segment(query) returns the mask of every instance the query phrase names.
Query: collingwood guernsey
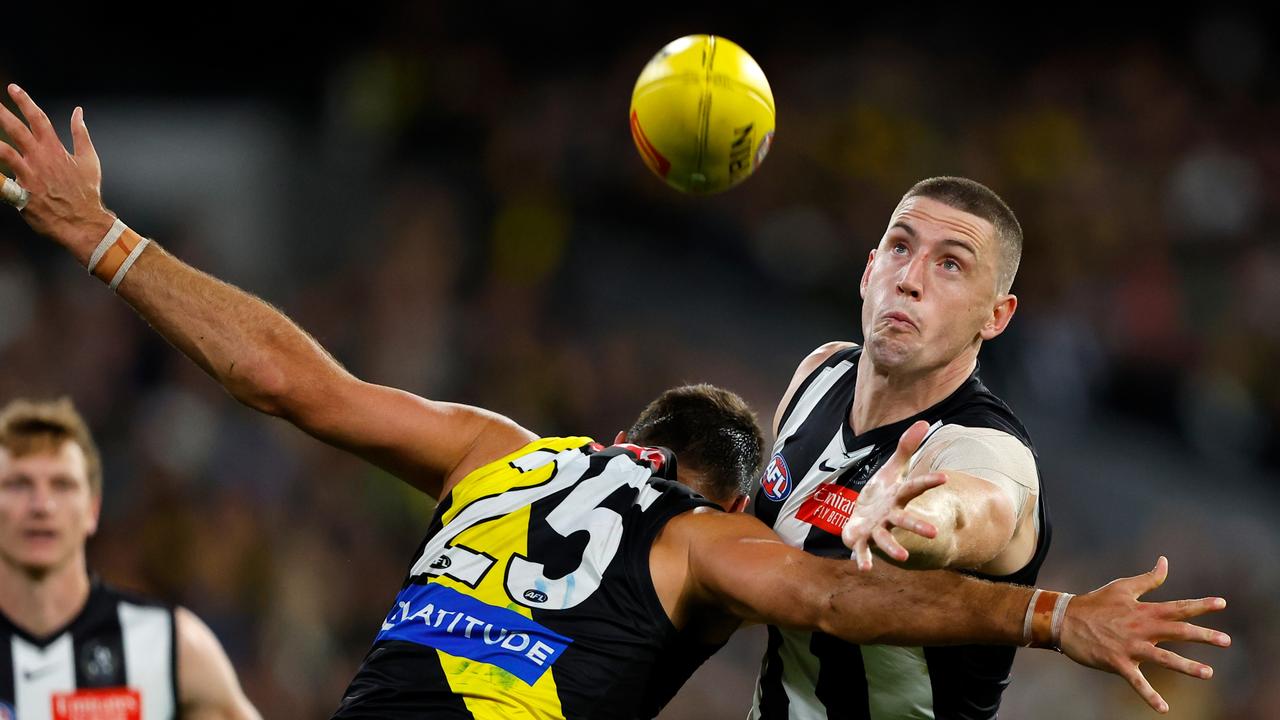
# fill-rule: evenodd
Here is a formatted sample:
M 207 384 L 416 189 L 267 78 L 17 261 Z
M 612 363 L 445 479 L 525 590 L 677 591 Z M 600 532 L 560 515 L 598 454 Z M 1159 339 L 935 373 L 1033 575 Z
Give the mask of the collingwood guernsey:
M 848 559 L 849 553 L 839 535 L 862 487 L 893 454 L 902 433 L 921 418 L 931 424 L 930 433 L 913 459 L 913 468 L 957 470 L 977 475 L 1011 490 L 1019 516 L 1039 530 L 1030 562 L 1012 574 L 996 577 L 970 573 L 993 580 L 1033 585 L 1050 543 L 1050 530 L 1029 435 L 1008 407 L 985 388 L 975 372 L 949 397 L 916 415 L 855 436 L 849 424 L 861 347 L 838 350 L 802 382 L 782 415 L 772 459 L 767 463 L 753 507 L 756 514 L 789 544 L 820 556 Z M 954 718 L 969 720 L 995 718 L 1014 658 L 1014 648 L 987 646 L 918 647 L 856 646 L 821 633 L 789 631 L 771 626 L 750 718 L 770 720 L 821 718 L 856 720 Z
M 94 581 L 84 609 L 63 629 L 43 638 L 32 637 L 0 613 L 0 720 L 87 720 L 97 718 L 118 718 L 122 720 L 167 720 L 176 717 L 176 670 L 174 614 L 169 607 L 122 593 Z

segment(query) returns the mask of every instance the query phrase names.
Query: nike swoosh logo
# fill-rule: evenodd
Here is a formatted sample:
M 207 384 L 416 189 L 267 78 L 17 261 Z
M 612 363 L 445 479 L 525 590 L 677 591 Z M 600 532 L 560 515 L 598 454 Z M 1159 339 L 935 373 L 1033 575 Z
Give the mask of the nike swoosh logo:
M 56 665 L 49 665 L 44 667 L 33 670 L 25 671 L 23 673 L 24 680 L 29 681 L 37 677 L 42 676 L 55 669 L 56 669 Z
M 818 468 L 823 471 L 828 472 L 836 472 L 841 468 L 832 467 L 828 467 L 824 458 L 819 464 Z

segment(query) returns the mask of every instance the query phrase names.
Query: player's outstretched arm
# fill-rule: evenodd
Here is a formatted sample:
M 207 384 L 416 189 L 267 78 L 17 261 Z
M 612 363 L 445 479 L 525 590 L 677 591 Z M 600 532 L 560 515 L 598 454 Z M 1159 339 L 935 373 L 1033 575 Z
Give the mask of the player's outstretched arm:
M 962 644 L 1055 645 L 1077 663 L 1123 676 L 1153 709 L 1164 713 L 1168 706 L 1144 679 L 1138 665 L 1146 661 L 1196 678 L 1211 678 L 1212 668 L 1159 647 L 1159 643 L 1170 641 L 1195 642 L 1227 647 L 1231 639 L 1224 633 L 1191 624 L 1185 621 L 1226 607 L 1221 597 L 1144 604 L 1138 598 L 1163 583 L 1168 565 L 1162 557 L 1153 571 L 1137 577 L 1117 580 L 1093 592 L 1065 600 L 1063 617 L 1057 625 L 1033 623 L 1029 638 L 1027 621 L 1034 588 L 985 581 L 950 571 L 909 571 L 881 562 L 870 572 L 860 572 L 848 561 L 820 558 L 785 544 L 757 519 L 742 514 L 688 513 L 671 521 L 663 541 L 687 542 L 689 567 L 683 606 L 718 608 L 744 620 L 800 630 L 819 631 L 859 644 L 932 645 Z
M 262 720 L 260 716 L 241 689 L 235 671 L 215 635 L 195 614 L 180 606 L 175 612 L 177 643 L 178 700 L 182 717 L 198 720 Z
M 426 400 L 405 392 L 360 381 L 345 370 L 314 339 L 267 302 L 190 267 L 154 244 L 143 245 L 127 267 L 121 257 L 114 263 L 129 269 L 115 289 L 149 324 L 247 406 L 286 419 L 321 440 L 356 453 L 437 498 L 471 469 L 519 448 L 535 436 L 506 418 L 477 408 Z M 11 84 L 9 92 L 31 125 L 30 129 L 6 109 L 0 106 L 0 125 L 15 145 L 0 144 L 0 160 L 9 165 L 30 196 L 22 215 L 32 228 L 66 248 L 86 268 L 118 219 L 101 204 L 101 168 L 80 107 L 72 115 L 73 152 L 67 153 L 46 116 L 26 93 Z M 113 247 L 96 259 L 102 264 L 117 250 Z

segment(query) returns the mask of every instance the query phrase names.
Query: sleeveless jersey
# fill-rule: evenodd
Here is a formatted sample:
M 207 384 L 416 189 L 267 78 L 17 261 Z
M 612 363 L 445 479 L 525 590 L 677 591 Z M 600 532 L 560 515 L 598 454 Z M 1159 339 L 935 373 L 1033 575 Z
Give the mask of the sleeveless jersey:
M 834 353 L 803 382 L 784 411 L 772 457 L 767 465 L 753 506 L 758 517 L 773 527 L 787 543 L 820 556 L 848 559 L 849 553 L 839 535 L 860 489 L 894 452 L 902 432 L 921 418 L 931 423 L 931 432 L 945 425 L 998 430 L 1013 436 L 1034 453 L 1028 434 L 1011 410 L 980 383 L 976 370 L 952 395 L 915 416 L 855 436 L 849 423 L 861 346 Z M 990 646 L 915 647 L 857 646 L 828 635 L 769 627 L 767 645 L 750 718 L 832 718 L 866 720 L 889 718 L 995 718 L 1003 689 L 1008 684 L 1015 648 Z M 987 579 L 1032 585 L 1047 552 L 1051 536 L 1042 485 L 1038 494 L 1039 535 L 1033 558 L 1015 574 Z
M 63 629 L 46 638 L 33 638 L 0 613 L 0 720 L 71 720 L 109 717 L 124 720 L 168 720 L 177 716 L 176 653 L 175 623 L 172 608 L 112 589 L 94 580 L 85 608 Z
M 698 507 L 714 505 L 675 481 L 675 457 L 668 450 L 624 445 L 605 448 L 584 437 L 540 439 L 467 475 L 441 502 L 401 590 L 334 717 L 339 718 L 630 718 L 638 714 L 652 664 L 677 634 L 659 600 L 650 575 L 649 553 L 656 535 L 670 518 Z

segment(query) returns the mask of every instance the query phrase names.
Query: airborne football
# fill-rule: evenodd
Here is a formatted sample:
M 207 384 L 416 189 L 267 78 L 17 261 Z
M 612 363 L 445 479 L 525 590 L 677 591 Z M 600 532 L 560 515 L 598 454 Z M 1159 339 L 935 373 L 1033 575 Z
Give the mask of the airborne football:
M 749 177 L 765 159 L 774 137 L 775 107 L 772 92 L 762 69 L 746 51 L 728 39 L 712 35 L 689 35 L 666 44 L 643 69 L 634 88 L 630 110 L 630 128 L 638 150 L 646 165 L 669 185 L 685 193 L 707 195 L 725 191 Z

